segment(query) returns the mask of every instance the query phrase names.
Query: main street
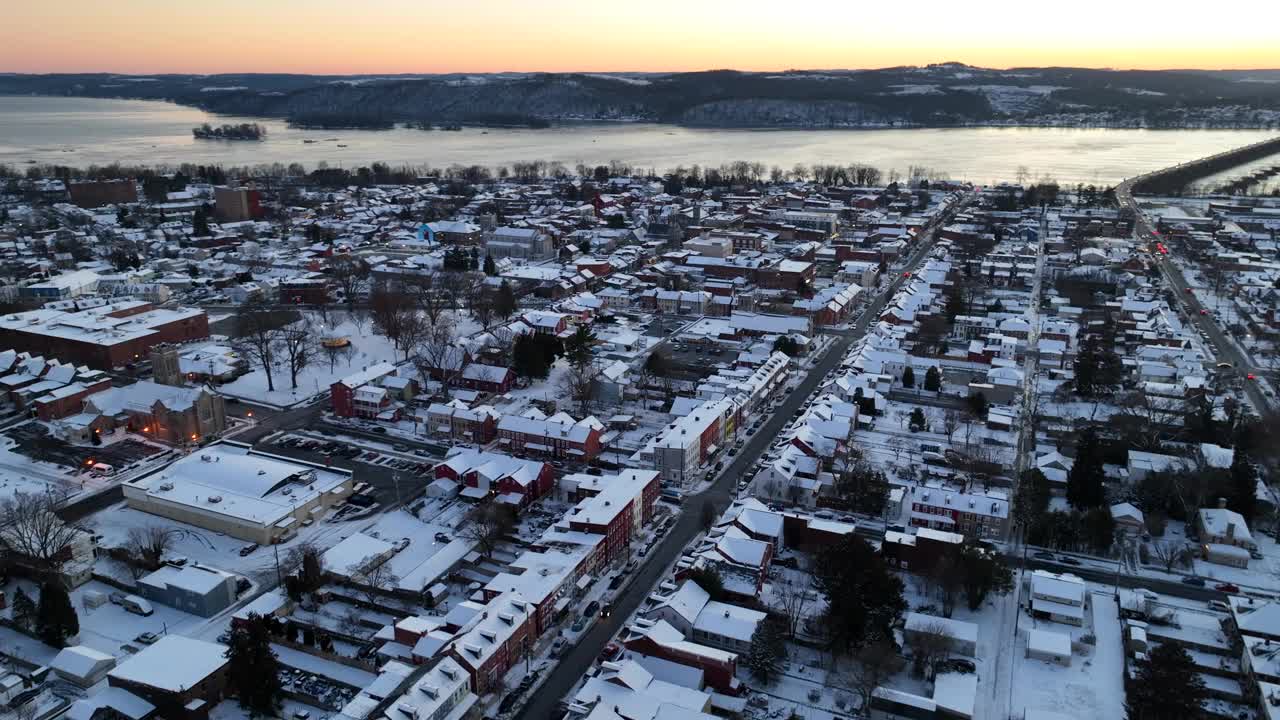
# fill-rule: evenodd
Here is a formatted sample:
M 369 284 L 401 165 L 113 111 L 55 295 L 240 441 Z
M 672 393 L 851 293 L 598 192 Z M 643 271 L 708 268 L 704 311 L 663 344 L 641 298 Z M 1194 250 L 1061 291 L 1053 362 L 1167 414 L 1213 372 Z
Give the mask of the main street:
M 1157 266 L 1183 309 L 1189 324 L 1204 331 L 1218 360 L 1231 363 L 1241 378 L 1261 375 L 1265 370 L 1253 366 L 1248 357 L 1222 329 L 1212 314 L 1202 313 L 1205 308 L 1193 292 L 1188 292 L 1189 286 L 1181 272 L 1163 253 L 1153 253 Z M 1117 201 L 1121 208 L 1127 208 L 1133 212 L 1135 220 L 1134 234 L 1136 239 L 1142 242 L 1159 242 L 1161 237 L 1138 206 L 1132 195 L 1132 186 L 1139 178 L 1124 180 L 1116 189 Z M 1253 406 L 1261 413 L 1269 409 L 1270 403 L 1256 382 L 1244 379 L 1243 388 Z
M 933 246 L 936 229 L 966 203 L 958 201 L 943 217 L 923 231 L 916 250 L 883 289 L 857 317 L 850 332 L 839 337 L 793 391 L 748 441 L 742 450 L 708 489 L 701 493 L 688 496 L 674 526 L 641 563 L 631 584 L 635 590 L 618 597 L 610 617 L 599 619 L 580 641 L 563 655 L 545 682 L 533 695 L 517 716 L 522 720 L 539 720 L 555 716 L 554 707 L 577 685 L 608 642 L 615 636 L 686 547 L 703 529 L 699 510 L 704 502 L 711 502 L 719 513 L 733 500 L 736 485 L 758 458 L 765 453 L 828 373 L 837 367 L 856 340 L 862 336 L 909 274 L 919 267 Z

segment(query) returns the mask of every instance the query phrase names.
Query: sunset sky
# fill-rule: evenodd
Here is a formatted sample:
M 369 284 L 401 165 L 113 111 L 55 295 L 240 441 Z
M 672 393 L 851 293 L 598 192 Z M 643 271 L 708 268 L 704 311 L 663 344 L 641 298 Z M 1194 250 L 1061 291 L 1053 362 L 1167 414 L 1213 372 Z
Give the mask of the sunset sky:
M 954 60 L 989 67 L 1061 65 L 1124 68 L 1280 68 L 1280 0 L 1239 0 L 1231 3 L 1153 2 L 1078 0 L 1064 4 L 1017 0 L 862 2 L 855 0 L 766 1 L 750 0 L 644 0 L 637 2 L 562 0 L 345 0 L 116 0 L 14 0 L 6 4 L 0 29 L 0 72 L 216 73 L 221 72 L 397 73 L 524 71 L 660 71 L 713 69 L 867 68 Z

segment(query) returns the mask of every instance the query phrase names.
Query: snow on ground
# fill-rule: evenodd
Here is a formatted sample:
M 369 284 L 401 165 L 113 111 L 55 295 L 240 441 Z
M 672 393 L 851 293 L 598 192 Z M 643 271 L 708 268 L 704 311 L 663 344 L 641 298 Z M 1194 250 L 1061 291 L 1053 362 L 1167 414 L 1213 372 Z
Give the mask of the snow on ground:
M 94 533 L 104 535 L 99 544 L 106 547 L 127 545 L 130 530 L 136 528 L 159 527 L 176 529 L 168 554 L 172 556 L 183 556 L 192 561 L 245 576 L 253 580 L 269 577 L 274 579 L 276 550 L 283 559 L 290 549 L 305 541 L 324 546 L 333 545 L 340 538 L 358 531 L 351 523 L 318 523 L 300 529 L 297 538 L 277 546 L 260 548 L 243 558 L 238 554 L 247 541 L 128 508 L 123 502 L 93 515 L 81 522 Z M 130 578 L 125 567 L 103 554 L 96 562 L 96 571 L 129 582 Z
M 1070 667 L 1064 667 L 1037 660 L 1026 658 L 1026 633 L 1021 631 L 1012 648 L 1001 648 L 1014 658 L 1014 679 L 1008 714 L 999 717 L 1022 717 L 1026 710 L 1046 710 L 1082 720 L 1093 720 L 1097 718 L 1119 718 L 1124 716 L 1123 659 L 1124 651 L 1117 603 L 1110 593 L 1094 592 L 1091 598 L 1092 633 L 1096 644 L 1074 643 Z M 1070 626 L 1023 617 L 1025 627 L 1037 627 L 1058 632 L 1070 632 L 1078 638 L 1085 633 Z
M 296 405 L 328 391 L 332 383 L 377 363 L 402 361 L 403 357 L 389 340 L 373 331 L 367 321 L 358 327 L 349 320 L 343 320 L 324 333 L 345 336 L 351 339 L 350 351 L 340 354 L 332 364 L 326 353 L 320 352 L 299 375 L 297 390 L 292 388 L 287 366 L 277 366 L 273 372 L 274 390 L 268 390 L 266 374 L 256 363 L 253 371 L 219 388 L 220 394 L 280 407 Z
M 377 676 L 373 673 L 276 644 L 272 644 L 272 649 L 283 664 L 310 673 L 320 675 L 356 688 L 362 688 L 372 683 Z
M 209 715 L 209 720 L 252 720 L 249 711 L 241 707 L 236 699 L 225 699 L 210 710 Z M 287 698 L 283 700 L 281 708 L 278 714 L 279 718 L 297 718 L 299 713 L 307 713 L 312 718 L 322 718 L 330 714 L 326 710 L 300 702 L 294 699 Z

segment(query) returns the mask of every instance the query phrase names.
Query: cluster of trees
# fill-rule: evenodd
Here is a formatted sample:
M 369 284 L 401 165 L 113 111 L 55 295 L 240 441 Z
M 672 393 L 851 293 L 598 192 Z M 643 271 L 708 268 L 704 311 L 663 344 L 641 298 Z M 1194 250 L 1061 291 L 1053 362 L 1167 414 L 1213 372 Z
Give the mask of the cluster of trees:
M 264 370 L 269 392 L 275 390 L 275 370 L 282 369 L 289 374 L 292 389 L 298 389 L 298 377 L 319 355 L 321 348 L 316 330 L 309 318 L 297 319 L 293 312 L 277 310 L 263 299 L 250 299 L 239 307 L 235 316 L 236 338 L 231 342 L 234 349 Z
M 927 582 L 941 606 L 944 617 L 950 617 L 958 600 L 963 596 L 969 609 L 977 610 L 990 594 L 1005 595 L 1013 589 L 1013 575 L 1002 554 L 971 539 L 967 539 L 955 552 L 940 557 L 926 575 Z
M 192 129 L 193 136 L 197 139 L 240 140 L 259 140 L 265 138 L 267 131 L 265 127 L 256 123 L 224 124 L 215 128 L 206 122 L 200 126 Z
M 1114 352 L 1112 343 L 1108 343 L 1104 346 L 1101 338 L 1097 335 L 1091 334 L 1081 344 L 1080 349 L 1074 364 L 1074 385 L 1077 393 L 1088 398 L 1112 391 L 1120 384 L 1124 370 L 1119 356 Z
M 858 460 L 848 464 L 837 478 L 836 491 L 839 497 L 855 512 L 876 516 L 881 515 L 888 501 L 889 484 L 885 473 L 865 460 Z
M 560 382 L 560 388 L 576 405 L 579 417 L 584 417 L 589 414 L 598 391 L 597 379 L 601 373 L 594 360 L 594 347 L 599 339 L 587 324 L 578 324 L 573 334 L 564 341 L 564 355 L 569 365 Z
M 547 377 L 554 362 L 563 352 L 563 343 L 554 335 L 537 333 L 539 334 L 524 334 L 515 338 L 513 349 L 513 369 L 519 377 L 529 379 L 542 379 Z
M 12 621 L 20 630 L 33 634 L 46 644 L 55 647 L 65 647 L 68 639 L 79 634 L 78 616 L 65 587 L 58 580 L 47 580 L 39 586 L 38 601 L 33 601 L 20 586 L 16 591 L 13 600 Z

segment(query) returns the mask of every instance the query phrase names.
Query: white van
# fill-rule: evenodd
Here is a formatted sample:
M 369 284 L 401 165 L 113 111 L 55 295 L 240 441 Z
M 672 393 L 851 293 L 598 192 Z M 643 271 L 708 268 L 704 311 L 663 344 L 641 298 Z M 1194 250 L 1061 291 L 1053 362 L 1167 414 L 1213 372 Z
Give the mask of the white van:
M 114 474 L 115 470 L 113 466 L 105 463 L 95 463 L 91 468 L 91 473 L 95 475 L 106 476 Z
M 149 616 L 153 614 L 154 610 L 151 604 L 147 600 L 136 595 L 125 595 L 120 604 L 128 611 L 143 616 Z

